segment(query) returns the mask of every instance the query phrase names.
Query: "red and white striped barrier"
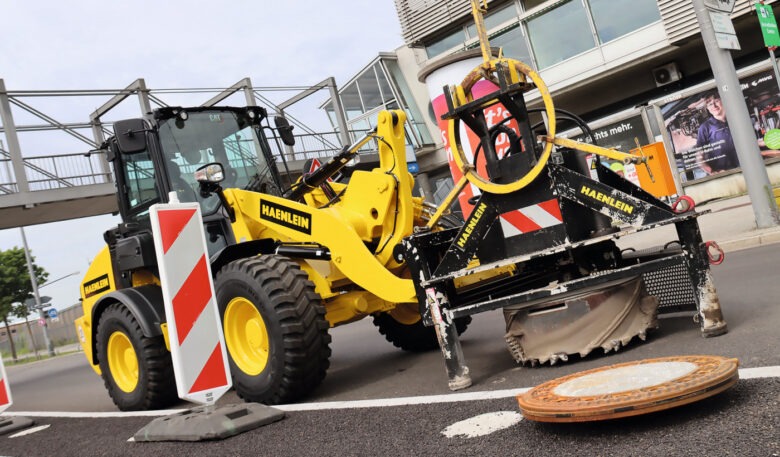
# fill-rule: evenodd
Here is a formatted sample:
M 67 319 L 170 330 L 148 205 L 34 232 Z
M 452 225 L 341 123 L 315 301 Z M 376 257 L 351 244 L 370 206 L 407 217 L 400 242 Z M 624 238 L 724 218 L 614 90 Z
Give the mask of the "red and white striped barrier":
M 500 222 L 505 238 L 516 236 L 563 223 L 562 214 L 557 199 L 551 199 L 533 205 L 509 212 L 500 215 Z
M 169 338 L 178 394 L 182 399 L 202 404 L 212 404 L 232 386 L 223 333 L 212 280 L 199 204 L 195 203 L 154 204 L 150 210 L 150 214 L 167 320 Z
M 10 388 L 2 359 L 0 357 L 0 414 L 12 405 L 12 398 Z

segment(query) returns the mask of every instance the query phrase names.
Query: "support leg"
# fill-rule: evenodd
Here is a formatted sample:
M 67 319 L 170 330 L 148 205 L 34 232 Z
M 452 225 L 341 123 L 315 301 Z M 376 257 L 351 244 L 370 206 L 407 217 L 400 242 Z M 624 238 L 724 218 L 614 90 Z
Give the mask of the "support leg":
M 426 290 L 428 304 L 442 353 L 444 357 L 446 370 L 448 377 L 448 385 L 451 390 L 457 390 L 464 389 L 471 386 L 472 382 L 469 374 L 469 370 L 465 363 L 464 357 L 457 330 L 450 313 L 445 309 L 440 306 L 446 299 L 445 295 L 433 288 Z
M 687 262 L 697 304 L 698 316 L 701 327 L 702 337 L 713 337 L 728 333 L 727 325 L 722 313 L 718 296 L 714 284 L 705 245 L 704 246 L 696 219 L 690 219 L 676 223 L 677 232 L 684 251 L 687 253 Z

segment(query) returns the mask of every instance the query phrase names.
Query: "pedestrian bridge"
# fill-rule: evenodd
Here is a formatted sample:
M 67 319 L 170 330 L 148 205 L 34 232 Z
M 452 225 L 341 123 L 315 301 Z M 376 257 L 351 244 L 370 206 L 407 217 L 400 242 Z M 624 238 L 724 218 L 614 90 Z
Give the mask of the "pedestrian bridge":
M 0 78 L 0 134 L 0 229 L 52 222 L 117 212 L 114 178 L 100 146 L 111 133 L 111 126 L 114 120 L 137 116 L 152 111 L 152 105 L 169 106 L 162 97 L 199 94 L 214 92 L 214 96 L 205 102 L 187 104 L 209 106 L 223 102 L 234 105 L 263 105 L 272 113 L 283 113 L 296 128 L 296 146 L 290 147 L 271 144 L 278 149 L 274 153 L 287 158 L 289 170 L 301 170 L 306 159 L 332 156 L 349 138 L 334 132 L 316 133 L 283 110 L 320 89 L 329 89 L 332 97 L 338 94 L 332 77 L 317 85 L 306 88 L 287 88 L 304 91 L 285 102 L 276 105 L 262 95 L 262 89 L 253 88 L 249 79 L 245 78 L 229 88 L 213 89 L 182 89 L 152 90 L 147 88 L 143 79 L 138 79 L 122 90 L 46 91 L 8 91 Z M 108 99 L 83 122 L 63 122 L 33 105 L 39 100 L 55 99 L 54 105 L 62 106 L 66 97 L 100 97 Z M 23 154 L 19 137 L 34 137 L 39 144 L 59 141 L 65 134 L 83 150 L 76 153 L 41 155 Z M 15 120 L 15 116 L 34 121 L 30 124 L 20 124 Z M 136 98 L 142 110 L 126 107 Z M 346 126 L 342 117 L 338 125 Z M 228 100 L 243 96 L 243 100 Z M 183 106 L 181 102 L 170 106 Z

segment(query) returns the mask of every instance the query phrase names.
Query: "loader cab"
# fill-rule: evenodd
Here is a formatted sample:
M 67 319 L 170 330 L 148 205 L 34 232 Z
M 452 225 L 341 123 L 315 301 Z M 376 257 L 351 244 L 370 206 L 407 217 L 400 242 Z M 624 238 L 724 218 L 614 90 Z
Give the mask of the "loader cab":
M 149 209 L 154 203 L 168 202 L 170 192 L 175 192 L 180 202 L 196 202 L 200 204 L 207 235 L 207 243 L 210 256 L 234 241 L 225 212 L 217 195 L 201 195 L 193 173 L 207 163 L 219 162 L 225 169 L 224 188 L 250 189 L 281 196 L 283 186 L 275 157 L 264 132 L 271 129 L 265 121 L 267 114 L 263 107 L 227 108 L 177 108 L 167 107 L 153 111 L 151 119 L 132 119 L 116 122 L 114 126 L 115 136 L 109 140 L 109 159 L 113 164 L 117 182 L 119 207 L 125 231 L 149 231 Z M 290 130 L 280 129 L 277 121 L 277 130 L 286 144 L 291 138 Z

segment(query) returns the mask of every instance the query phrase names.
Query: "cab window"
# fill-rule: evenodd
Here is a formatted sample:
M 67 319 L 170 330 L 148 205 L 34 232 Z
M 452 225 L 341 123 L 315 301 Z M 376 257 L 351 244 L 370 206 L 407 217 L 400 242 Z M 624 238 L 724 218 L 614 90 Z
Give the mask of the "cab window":
M 160 201 L 160 195 L 155 180 L 156 179 L 154 165 L 147 150 L 138 153 L 122 155 L 125 163 L 123 180 L 126 194 L 127 214 L 128 218 L 133 220 L 148 219 L 148 212 L 151 205 Z

